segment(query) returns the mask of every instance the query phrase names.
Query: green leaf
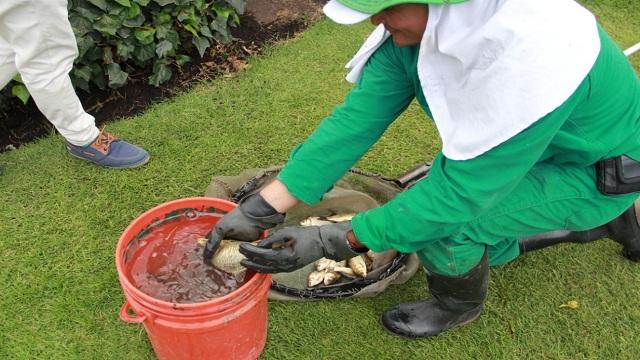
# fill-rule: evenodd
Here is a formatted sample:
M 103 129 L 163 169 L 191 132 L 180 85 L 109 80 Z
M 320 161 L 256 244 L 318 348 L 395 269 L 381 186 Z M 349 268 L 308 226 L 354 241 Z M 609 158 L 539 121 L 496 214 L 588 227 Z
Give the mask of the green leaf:
M 93 28 L 99 31 L 104 34 L 115 36 L 117 30 L 120 26 L 120 22 L 118 20 L 117 16 L 103 15 L 98 21 L 93 24 Z
M 155 44 L 148 44 L 150 45 L 137 46 L 133 53 L 136 60 L 142 63 L 150 59 L 155 57 Z
M 88 36 L 84 36 L 76 37 L 77 46 L 78 50 L 78 58 L 82 59 L 88 51 L 94 48 L 95 48 L 95 42 L 92 37 L 87 35 Z
M 102 57 L 102 52 L 101 48 L 97 46 L 93 46 L 86 50 L 86 52 L 83 58 L 84 61 L 89 62 L 101 59 Z
M 245 8 L 246 0 L 226 0 L 226 2 L 230 4 L 235 9 L 238 14 L 244 14 Z
M 161 40 L 156 47 L 156 53 L 160 59 L 164 58 L 167 55 L 171 55 L 172 52 L 173 54 L 173 44 L 169 41 L 165 40 Z
M 232 16 L 232 22 L 235 28 L 235 25 L 239 25 L 240 23 L 240 18 L 237 13 L 233 13 Z
M 91 79 L 92 71 L 90 66 L 84 66 L 80 67 L 75 67 L 73 73 L 76 78 L 79 78 L 84 80 L 88 82 Z
M 171 25 L 173 21 L 173 19 L 171 15 L 167 13 L 163 12 L 162 12 L 155 17 L 155 22 L 157 25 L 162 24 L 167 24 Z
M 159 31 L 156 35 L 157 39 L 162 39 L 159 43 L 167 42 L 171 45 L 171 49 L 170 53 L 167 53 L 168 57 L 176 53 L 174 52 L 182 47 L 183 47 L 180 40 L 179 34 L 175 30 L 171 30 L 166 32 L 162 38 Z M 156 53 L 158 53 L 158 47 L 156 47 Z M 169 47 L 166 44 L 162 47 Z
M 233 11 L 233 9 L 227 6 L 223 6 L 217 5 L 214 4 L 213 9 L 216 13 L 218 17 L 222 17 L 226 20 Z
M 129 8 L 127 15 L 129 19 L 131 19 L 136 17 L 141 14 L 141 10 L 139 5 L 135 3 L 131 3 L 131 5 Z
M 100 89 L 105 89 L 106 87 L 106 83 L 102 67 L 96 63 L 93 63 L 89 65 L 91 68 L 92 74 L 91 81 Z
M 111 15 L 115 15 L 119 16 L 121 15 L 126 16 L 128 9 L 127 7 L 124 7 L 118 4 L 112 3 L 108 3 L 107 8 L 107 13 Z
M 200 27 L 200 31 L 202 35 L 207 37 L 212 39 L 213 35 L 210 30 L 208 26 L 205 25 Z
M 154 35 L 156 31 L 154 28 L 148 27 L 144 27 L 146 28 L 140 28 L 135 30 L 135 36 L 138 41 L 140 41 L 141 44 L 146 45 L 151 44 L 154 40 Z
M 127 82 L 128 75 L 129 74 L 121 70 L 120 66 L 116 63 L 112 63 L 107 65 L 107 72 L 109 80 L 108 84 L 110 88 L 114 88 L 114 89 L 118 88 L 122 86 Z
M 109 64 L 113 63 L 113 55 L 111 47 L 107 47 L 109 46 L 102 48 L 102 60 L 104 64 Z
M 107 7 L 107 1 L 105 0 L 86 0 L 90 3 L 94 5 L 104 11 L 106 11 Z
M 156 37 L 159 39 L 165 39 L 167 35 L 170 31 L 172 31 L 171 25 L 167 24 L 156 24 Z
M 165 39 L 173 44 L 176 49 L 180 48 L 181 46 L 181 42 L 180 37 L 177 31 L 171 30 L 166 34 Z
M 92 23 L 91 21 L 84 17 L 80 16 L 76 14 L 70 14 L 69 21 L 72 27 L 74 34 L 76 38 L 83 36 L 89 32 L 93 30 Z
M 228 18 L 221 16 L 217 16 L 215 20 L 210 23 L 210 25 L 211 29 L 215 31 L 215 32 L 224 33 L 228 32 L 227 25 Z
M 131 35 L 132 31 L 130 28 L 126 27 L 122 27 L 118 29 L 117 34 L 120 38 L 124 39 L 128 39 Z M 120 43 L 120 41 L 117 42 Z
M 131 7 L 131 4 L 129 0 L 112 0 L 119 4 L 125 7 Z
M 223 33 L 215 33 L 213 38 L 220 42 L 226 44 L 230 43 L 232 39 L 231 35 L 227 32 Z
M 149 84 L 156 86 L 156 87 L 170 79 L 172 75 L 171 69 L 163 62 L 156 62 L 154 65 L 153 74 L 149 78 Z
M 179 21 L 185 24 L 189 24 L 193 26 L 195 29 L 198 25 L 198 18 L 195 13 L 195 9 L 192 7 L 188 7 L 183 9 L 178 13 L 177 17 L 178 21 Z
M 74 12 L 92 22 L 96 21 L 101 15 L 101 13 L 97 11 L 94 7 L 86 7 L 79 5 L 78 5 L 71 10 L 69 14 L 73 14 Z
M 179 65 L 183 65 L 191 61 L 191 57 L 190 57 L 186 55 L 177 55 L 176 58 L 176 63 Z
M 15 84 L 17 85 L 13 85 L 11 91 L 12 95 L 17 97 L 25 104 L 27 103 L 30 97 L 30 95 L 27 89 L 24 85 L 20 84 Z
M 157 4 L 161 6 L 165 6 L 169 4 L 173 4 L 176 2 L 173 0 L 154 0 Z
M 231 36 L 227 27 L 227 18 L 220 16 L 218 16 L 215 20 L 211 22 L 210 26 L 215 32 L 214 37 L 218 40 L 224 43 L 227 43 L 231 41 Z
M 198 32 L 192 25 L 188 24 L 187 24 L 185 25 L 184 26 L 185 30 L 189 31 L 194 37 L 199 37 Z
M 133 0 L 133 1 L 141 6 L 143 6 L 143 7 L 148 5 L 150 1 L 151 0 Z
M 122 41 L 117 43 L 116 54 L 123 60 L 128 60 L 132 55 L 135 49 L 135 45 Z
M 206 50 L 210 45 L 210 43 L 208 39 L 204 37 L 194 37 L 192 40 L 193 45 L 196 47 L 199 53 L 201 58 L 203 57 Z
M 86 92 L 90 92 L 89 82 L 81 78 L 74 77 L 73 79 L 72 77 L 72 83 L 73 85 L 76 89 L 79 88 L 85 91 Z
M 139 27 L 143 25 L 145 20 L 145 16 L 141 13 L 139 15 L 134 18 L 130 19 L 126 19 L 123 23 L 124 26 L 129 27 Z

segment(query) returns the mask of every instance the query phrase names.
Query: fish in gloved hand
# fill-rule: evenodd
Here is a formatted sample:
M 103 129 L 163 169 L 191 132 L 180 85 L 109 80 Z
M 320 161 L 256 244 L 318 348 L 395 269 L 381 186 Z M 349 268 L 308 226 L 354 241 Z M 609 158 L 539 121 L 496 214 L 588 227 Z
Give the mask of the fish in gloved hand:
M 224 239 L 250 242 L 258 239 L 264 231 L 277 225 L 284 221 L 285 215 L 277 212 L 271 205 L 269 205 L 259 193 L 255 193 L 242 200 L 238 206 L 223 217 L 215 224 L 207 236 L 206 245 L 203 253 L 204 263 L 209 263 Z
M 210 264 L 219 269 L 228 273 L 237 274 L 247 270 L 241 265 L 241 261 L 246 258 L 239 252 L 239 246 L 242 242 L 241 241 L 227 240 L 221 240 L 210 260 Z M 205 237 L 197 239 L 199 247 L 205 247 L 208 239 Z
M 288 227 L 282 229 L 254 245 L 246 243 L 240 245 L 240 251 L 247 259 L 240 261 L 242 265 L 260 272 L 270 273 L 291 272 L 324 257 L 328 259 L 339 261 L 348 259 L 367 252 L 367 247 L 355 247 L 349 244 L 355 240 L 350 220 L 336 223 L 318 226 Z

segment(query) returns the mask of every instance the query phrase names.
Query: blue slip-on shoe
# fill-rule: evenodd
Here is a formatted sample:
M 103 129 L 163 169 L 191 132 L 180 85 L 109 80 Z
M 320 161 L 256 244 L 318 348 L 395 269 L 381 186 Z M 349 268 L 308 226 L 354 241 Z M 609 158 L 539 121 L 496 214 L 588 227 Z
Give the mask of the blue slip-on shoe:
M 89 161 L 104 167 L 121 169 L 130 168 L 135 168 L 143 165 L 148 162 L 150 155 L 143 149 L 127 142 L 117 138 L 103 129 L 94 142 L 86 146 L 77 146 L 66 142 L 67 149 L 71 155 L 81 159 Z

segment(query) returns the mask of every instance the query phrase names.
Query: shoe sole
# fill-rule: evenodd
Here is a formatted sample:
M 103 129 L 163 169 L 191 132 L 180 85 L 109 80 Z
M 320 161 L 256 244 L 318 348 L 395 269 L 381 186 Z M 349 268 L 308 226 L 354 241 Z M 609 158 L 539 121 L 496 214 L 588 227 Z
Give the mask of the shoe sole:
M 145 164 L 150 160 L 150 156 L 149 155 L 142 160 L 136 163 L 131 164 L 124 166 L 112 166 L 104 165 L 86 158 L 77 155 L 70 152 L 68 152 L 71 156 L 102 167 L 112 169 L 131 169 L 139 167 Z

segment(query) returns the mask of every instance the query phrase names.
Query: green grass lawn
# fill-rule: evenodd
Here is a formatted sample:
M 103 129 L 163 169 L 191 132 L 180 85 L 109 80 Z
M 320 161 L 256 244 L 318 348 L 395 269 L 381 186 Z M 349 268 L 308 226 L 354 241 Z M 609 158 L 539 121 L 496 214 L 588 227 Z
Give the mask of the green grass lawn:
M 113 123 L 108 128 L 121 137 L 143 146 L 153 155 L 149 165 L 134 171 L 115 171 L 98 168 L 67 156 L 61 139 L 57 134 L 0 156 L 0 163 L 7 168 L 0 178 L 1 207 L 0 212 L 0 359 L 152 359 L 153 353 L 142 326 L 122 323 L 117 314 L 123 299 L 114 264 L 116 240 L 128 224 L 141 213 L 158 204 L 178 198 L 202 195 L 212 176 L 237 173 L 243 169 L 283 163 L 292 147 L 301 142 L 343 97 L 348 90 L 343 66 L 372 28 L 370 24 L 344 28 L 325 20 L 316 24 L 297 39 L 272 47 L 266 57 L 253 60 L 248 70 L 231 78 L 224 78 L 200 86 L 179 97 L 152 107 L 143 115 Z M 391 359 L 530 358 L 571 359 L 594 358 L 637 359 L 640 352 L 640 266 L 620 257 L 618 244 L 605 240 L 585 245 L 564 245 L 525 255 L 508 265 L 491 270 L 490 295 L 480 320 L 430 340 L 408 341 L 389 335 L 377 324 L 380 313 L 390 305 L 427 296 L 422 270 L 405 285 L 396 286 L 374 299 L 270 304 L 268 339 L 263 359 Z M 395 176 L 423 159 L 432 157 L 441 148 L 435 129 L 414 104 L 357 166 Z M 583 0 L 623 49 L 640 41 L 640 2 L 636 0 Z M 573 310 L 558 307 L 569 300 L 577 300 L 581 306 Z M 640 53 L 632 59 L 635 69 L 640 71 Z

